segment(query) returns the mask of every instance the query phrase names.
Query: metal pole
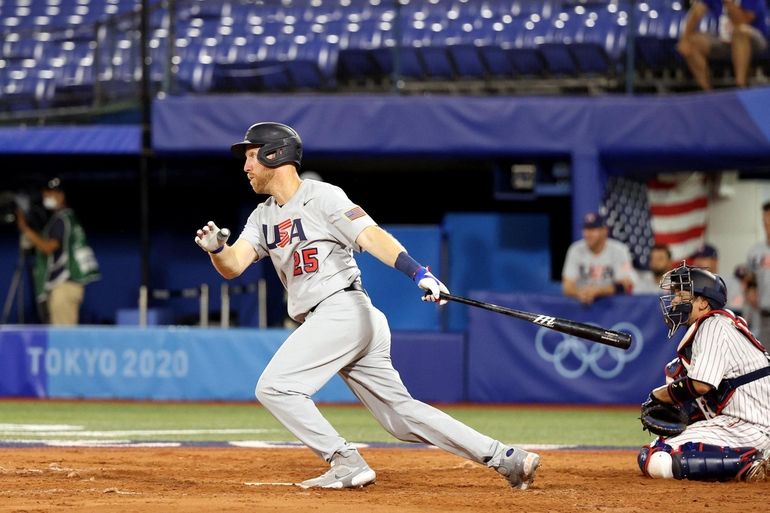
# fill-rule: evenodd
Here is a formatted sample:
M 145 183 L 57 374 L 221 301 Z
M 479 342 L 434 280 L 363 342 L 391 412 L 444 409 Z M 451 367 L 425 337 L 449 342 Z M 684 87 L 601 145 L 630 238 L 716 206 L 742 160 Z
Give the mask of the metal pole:
M 94 52 L 92 67 L 94 71 L 94 106 L 101 106 L 104 102 L 102 84 L 101 85 L 100 75 L 103 70 L 101 68 L 101 60 L 106 40 L 107 26 L 103 23 L 97 22 L 95 29 L 95 35 L 94 39 L 96 44 Z M 107 49 L 107 53 L 109 53 L 109 49 Z M 109 66 L 112 66 L 111 61 Z
M 403 43 L 402 26 L 402 19 L 401 0 L 395 0 L 395 13 L 393 25 L 395 42 L 392 54 L 393 56 L 393 66 L 391 79 L 393 92 L 398 92 L 403 88 L 401 58 L 401 48 Z
M 262 278 L 258 282 L 258 320 L 259 328 L 263 329 L 267 327 L 267 288 L 266 279 Z
M 200 309 L 199 318 L 200 319 L 199 323 L 200 327 L 207 327 L 209 323 L 209 286 L 206 284 L 202 284 L 200 287 L 200 292 L 199 305 Z
M 148 319 L 147 320 L 148 312 L 148 290 L 146 286 L 142 285 L 139 289 L 139 327 L 146 327 Z
M 167 5 L 166 44 L 167 58 L 164 64 L 163 83 L 162 90 L 168 94 L 175 94 L 175 79 L 172 83 L 172 70 L 175 64 L 174 59 L 176 50 L 176 33 L 175 28 L 176 8 L 176 4 L 175 0 L 168 0 Z
M 149 175 L 150 159 L 152 151 L 151 113 L 150 72 L 148 49 L 149 13 L 149 0 L 141 0 L 140 33 L 141 82 L 140 95 L 141 124 L 142 134 L 141 142 L 142 146 L 139 174 L 140 188 L 140 203 L 141 285 L 149 290 L 150 279 L 149 190 Z
M 229 287 L 227 283 L 222 283 L 220 288 L 221 296 L 221 316 L 220 323 L 221 327 L 225 328 L 229 327 L 230 306 Z
M 625 84 L 625 93 L 631 96 L 634 92 L 635 70 L 635 50 L 636 18 L 635 13 L 637 1 L 631 0 L 628 13 L 627 22 L 627 36 L 625 62 L 626 71 Z

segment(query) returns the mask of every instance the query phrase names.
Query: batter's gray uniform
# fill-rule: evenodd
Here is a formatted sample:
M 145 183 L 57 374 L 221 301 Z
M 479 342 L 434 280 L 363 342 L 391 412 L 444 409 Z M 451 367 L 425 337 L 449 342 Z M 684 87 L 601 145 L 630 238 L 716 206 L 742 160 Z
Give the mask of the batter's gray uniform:
M 707 418 L 692 424 L 681 434 L 667 439 L 666 443 L 675 449 L 687 442 L 697 442 L 726 447 L 754 447 L 766 453 L 770 452 L 770 375 L 738 387 L 720 414 L 715 416 L 706 409 Z M 689 362 L 682 360 L 690 379 L 708 383 L 717 389 L 724 379 L 735 378 L 770 365 L 765 354 L 759 350 L 733 325 L 733 321 L 725 315 L 716 314 L 692 326 L 683 339 L 683 343 L 693 336 L 691 358 Z
M 256 396 L 265 407 L 302 442 L 328 462 L 336 452 L 353 448 L 322 416 L 310 397 L 337 373 L 388 432 L 403 441 L 429 443 L 455 454 L 491 466 L 503 450 L 502 444 L 478 432 L 436 409 L 412 398 L 392 365 L 390 354 L 390 332 L 385 316 L 375 308 L 361 286 L 360 271 L 353 257 L 353 251 L 361 251 L 355 241 L 364 228 L 377 224 L 337 186 L 305 179 L 289 201 L 280 207 L 272 196 L 253 210 L 240 237 L 252 244 L 260 259 L 270 257 L 288 293 L 289 316 L 302 323 L 286 340 L 266 367 L 257 384 Z

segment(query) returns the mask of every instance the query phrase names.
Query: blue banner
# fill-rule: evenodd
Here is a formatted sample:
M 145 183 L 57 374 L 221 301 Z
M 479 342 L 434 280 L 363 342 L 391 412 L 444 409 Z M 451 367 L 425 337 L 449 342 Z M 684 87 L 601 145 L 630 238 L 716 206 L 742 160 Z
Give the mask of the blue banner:
M 588 323 L 631 334 L 634 342 L 627 351 L 580 339 L 522 320 L 477 308 L 469 308 L 469 400 L 481 402 L 639 404 L 652 389 L 663 383 L 663 368 L 675 355 L 675 341 L 667 342 L 667 333 L 656 296 L 621 296 L 599 299 L 589 308 L 562 296 L 479 293 L 472 295 L 475 299 L 511 308 Z
M 255 400 L 254 391 L 258 378 L 275 351 L 290 333 L 286 330 L 210 329 L 187 328 L 67 328 L 37 329 L 18 327 L 0 330 L 0 396 L 176 400 Z M 348 402 L 356 399 L 339 377 L 335 377 L 313 397 L 320 402 Z
M 47 377 L 44 366 L 40 366 L 40 356 L 46 352 L 48 341 L 47 331 L 42 328 L 0 327 L 0 396 L 31 397 L 45 397 L 47 389 Z
M 256 382 L 275 352 L 289 334 L 288 330 L 169 328 L 80 327 L 76 328 L 42 328 L 11 326 L 0 329 L 0 397 L 25 397 L 175 400 L 234 400 L 255 401 L 254 392 Z M 457 402 L 465 399 L 464 367 L 465 344 L 464 335 L 417 331 L 393 333 L 393 362 L 410 391 L 416 398 L 427 401 Z M 336 376 L 313 397 L 318 402 L 351 402 L 357 400 L 340 377 Z

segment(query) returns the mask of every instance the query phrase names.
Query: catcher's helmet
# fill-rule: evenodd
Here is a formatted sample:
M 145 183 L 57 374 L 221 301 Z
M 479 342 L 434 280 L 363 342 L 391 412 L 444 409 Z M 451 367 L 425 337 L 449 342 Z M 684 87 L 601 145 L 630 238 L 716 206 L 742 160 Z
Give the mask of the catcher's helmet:
M 724 280 L 719 276 L 701 268 L 688 266 L 684 261 L 682 265 L 666 273 L 661 281 L 660 287 L 669 293 L 659 297 L 665 321 L 669 328 L 669 338 L 681 326 L 686 323 L 692 310 L 692 300 L 696 297 L 702 297 L 707 300 L 712 309 L 720 309 L 724 307 L 727 301 L 727 292 Z M 675 305 L 673 301 L 679 291 L 689 292 L 691 297 L 687 299 L 680 298 Z
M 302 154 L 302 143 L 299 135 L 294 129 L 284 124 L 273 122 L 261 122 L 253 125 L 247 130 L 243 141 L 231 145 L 231 151 L 235 156 L 243 157 L 249 145 L 259 146 L 257 157 L 258 161 L 268 167 L 275 168 L 287 163 L 293 163 L 298 170 L 301 164 Z

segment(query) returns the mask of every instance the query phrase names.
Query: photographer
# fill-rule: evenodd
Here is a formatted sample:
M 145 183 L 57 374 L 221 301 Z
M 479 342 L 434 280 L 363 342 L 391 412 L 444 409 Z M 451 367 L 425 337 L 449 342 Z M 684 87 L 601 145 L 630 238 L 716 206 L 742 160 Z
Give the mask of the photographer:
M 39 301 L 47 302 L 50 325 L 78 325 L 79 307 L 83 300 L 85 285 L 100 278 L 98 266 L 92 250 L 87 244 L 85 234 L 72 209 L 67 207 L 65 193 L 58 178 L 53 178 L 42 190 L 43 207 L 53 212 L 41 233 L 30 227 L 23 211 L 19 208 L 16 213 L 17 225 L 21 233 L 36 250 L 34 277 L 36 293 Z

